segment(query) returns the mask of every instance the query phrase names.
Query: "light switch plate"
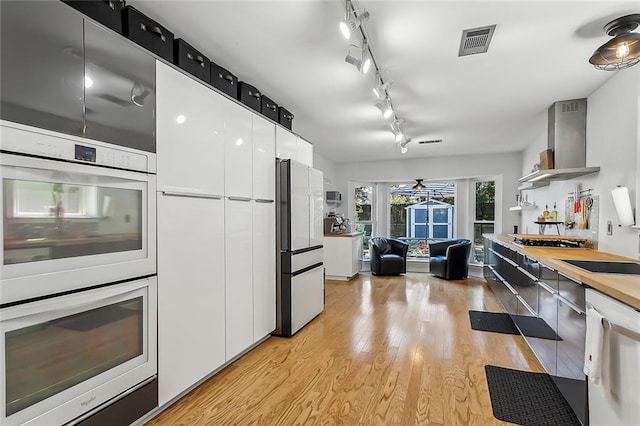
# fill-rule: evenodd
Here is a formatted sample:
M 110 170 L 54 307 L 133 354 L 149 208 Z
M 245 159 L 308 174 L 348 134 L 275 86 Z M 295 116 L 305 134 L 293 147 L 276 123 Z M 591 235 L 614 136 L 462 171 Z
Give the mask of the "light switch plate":
M 608 220 L 610 221 L 607 221 L 607 235 L 613 235 L 613 228 L 612 221 Z

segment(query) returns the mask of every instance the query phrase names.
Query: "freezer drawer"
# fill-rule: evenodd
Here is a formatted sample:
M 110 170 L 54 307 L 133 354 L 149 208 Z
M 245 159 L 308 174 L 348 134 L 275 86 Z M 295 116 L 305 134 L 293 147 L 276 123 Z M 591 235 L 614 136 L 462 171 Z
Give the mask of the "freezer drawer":
M 323 246 L 318 246 L 313 248 L 291 252 L 281 252 L 282 262 L 282 273 L 288 274 L 293 273 L 323 262 Z
M 305 272 L 296 275 L 292 275 L 291 282 L 291 334 L 295 333 L 323 311 L 324 307 L 324 289 L 323 264 Z

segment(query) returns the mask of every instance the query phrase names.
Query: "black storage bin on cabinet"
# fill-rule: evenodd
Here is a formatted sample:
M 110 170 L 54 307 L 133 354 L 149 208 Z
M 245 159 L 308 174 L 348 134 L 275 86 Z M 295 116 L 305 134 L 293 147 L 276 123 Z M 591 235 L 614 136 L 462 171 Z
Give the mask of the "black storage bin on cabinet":
M 166 60 L 173 62 L 174 34 L 158 23 L 131 6 L 127 6 L 124 10 L 123 17 L 124 35 L 131 40 Z
M 210 68 L 210 83 L 215 87 L 235 99 L 238 99 L 238 81 L 235 75 L 226 69 L 211 61 Z
M 259 90 L 253 86 L 245 82 L 239 82 L 239 100 L 244 104 L 256 111 L 259 112 L 261 111 L 261 94 Z
M 292 121 L 294 117 L 295 116 L 283 107 L 281 106 L 279 107 L 278 108 L 278 122 L 283 126 L 290 130 L 292 129 Z
M 121 34 L 123 33 L 122 18 L 122 10 L 126 7 L 126 2 L 123 0 L 94 1 L 74 0 L 63 0 L 63 2 L 105 26 Z
M 193 75 L 208 83 L 210 82 L 210 70 L 211 64 L 208 58 L 182 39 L 176 39 L 174 42 L 174 64 Z
M 277 122 L 278 120 L 278 105 L 268 97 L 262 94 L 261 101 L 261 112 L 264 116 L 273 120 Z

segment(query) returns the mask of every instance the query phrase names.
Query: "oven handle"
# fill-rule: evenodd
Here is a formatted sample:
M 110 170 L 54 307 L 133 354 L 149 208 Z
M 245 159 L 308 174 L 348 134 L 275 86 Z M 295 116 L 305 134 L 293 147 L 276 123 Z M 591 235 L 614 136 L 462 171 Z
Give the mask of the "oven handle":
M 0 311 L 0 322 L 21 318 L 22 319 L 37 315 L 49 314 L 71 311 L 84 306 L 90 306 L 99 302 L 99 306 L 103 306 L 109 303 L 103 303 L 113 299 L 119 299 L 149 286 L 148 278 L 131 282 L 112 285 L 92 290 L 87 290 L 74 293 L 68 295 L 49 298 L 29 303 L 30 302 L 8 307 Z M 65 300 L 61 301 L 62 296 Z M 58 317 L 54 314 L 53 318 Z
M 167 189 L 162 191 L 162 194 L 166 196 L 189 197 L 199 198 L 214 199 L 218 200 L 222 199 L 222 196 L 218 195 L 193 191 L 181 189 L 179 190 Z

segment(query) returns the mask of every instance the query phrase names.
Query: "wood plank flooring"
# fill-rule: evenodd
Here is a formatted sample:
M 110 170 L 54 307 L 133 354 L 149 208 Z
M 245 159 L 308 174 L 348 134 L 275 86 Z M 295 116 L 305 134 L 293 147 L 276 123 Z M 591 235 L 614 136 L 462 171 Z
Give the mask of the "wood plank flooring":
M 484 370 L 486 364 L 532 371 L 544 371 L 521 336 L 475 331 L 469 327 L 468 309 L 502 312 L 501 305 L 483 280 L 471 278 L 463 281 L 443 281 L 428 274 L 412 273 L 398 277 L 376 277 L 366 273 L 349 282 L 327 281 L 325 311 L 291 339 L 272 337 L 196 389 L 151 421 L 147 425 L 229 425 L 360 424 L 371 425 L 454 424 L 473 425 L 504 424 L 493 417 Z

